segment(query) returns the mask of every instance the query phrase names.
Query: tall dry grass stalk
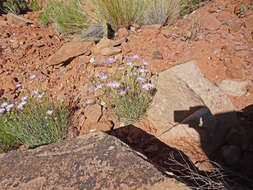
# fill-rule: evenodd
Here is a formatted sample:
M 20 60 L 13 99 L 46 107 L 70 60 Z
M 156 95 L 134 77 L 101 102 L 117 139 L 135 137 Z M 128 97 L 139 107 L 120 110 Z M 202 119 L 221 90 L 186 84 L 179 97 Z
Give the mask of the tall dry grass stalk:
M 122 27 L 127 27 L 133 22 L 138 22 L 142 20 L 143 18 L 144 13 L 148 5 L 149 0 L 88 0 L 85 4 L 85 10 L 90 19 L 91 22 L 98 22 L 103 24 L 106 23 L 110 25 L 115 30 L 116 30 Z
M 149 5 L 145 13 L 144 22 L 144 24 L 167 24 L 167 23 L 172 21 L 179 16 L 180 10 L 180 4 L 181 0 L 147 0 L 149 1 Z

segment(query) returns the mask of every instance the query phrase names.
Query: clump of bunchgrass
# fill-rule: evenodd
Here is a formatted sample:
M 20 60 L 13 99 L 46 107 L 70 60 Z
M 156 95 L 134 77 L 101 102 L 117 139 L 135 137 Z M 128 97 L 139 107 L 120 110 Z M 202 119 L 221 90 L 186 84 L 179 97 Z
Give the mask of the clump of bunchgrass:
M 8 13 L 6 12 L 10 12 L 14 14 L 20 14 L 25 13 L 28 9 L 28 8 L 27 4 L 25 0 L 1 0 L 0 3 L 0 13 L 3 12 Z
M 86 12 L 91 16 L 91 20 L 93 20 L 93 22 L 98 22 L 103 24 L 105 23 L 109 24 L 112 28 L 112 29 L 116 31 L 118 29 L 122 27 L 129 27 L 132 22 L 138 22 L 142 20 L 143 19 L 143 15 L 146 9 L 148 4 L 148 0 L 88 0 L 86 4 Z
M 180 8 L 180 0 L 153 0 L 151 1 L 150 1 L 149 5 L 145 13 L 144 22 L 144 24 L 167 24 L 168 21 L 172 21 L 173 20 L 179 16 Z
M 42 3 L 38 0 L 31 0 L 29 4 L 28 5 L 30 10 L 34 11 L 38 11 L 42 9 L 43 7 Z
M 43 94 L 45 93 L 40 93 L 36 90 L 32 92 L 30 97 L 26 96 L 22 97 L 20 101 L 14 104 L 9 104 L 6 102 L 2 103 L 1 107 L 0 126 L 1 126 L 0 133 L 0 148 L 3 151 L 9 150 L 11 148 L 20 144 L 24 145 L 28 148 L 32 148 L 34 147 L 59 141 L 66 138 L 68 126 L 68 111 L 67 106 L 62 103 L 57 105 L 51 101 Z
M 73 0 L 66 2 L 64 2 L 53 0 L 46 2 L 44 8 L 43 12 L 39 17 L 44 25 L 46 25 L 49 23 L 54 23 L 58 25 L 61 29 L 62 30 L 67 33 L 79 33 L 87 27 L 86 18 L 86 16 L 84 12 L 82 3 L 78 0 Z
M 144 114 L 148 106 L 152 99 L 152 94 L 151 92 L 154 87 L 150 81 L 151 73 L 146 67 L 149 63 L 144 60 L 140 61 L 138 56 L 131 57 L 127 57 L 123 60 L 121 60 L 121 64 L 117 67 L 113 67 L 107 71 L 103 70 L 91 77 L 91 81 L 93 84 L 93 88 L 94 92 L 99 92 L 101 103 L 113 112 L 119 121 L 123 122 L 125 124 L 130 124 L 135 122 L 139 120 Z M 110 57 L 105 63 L 106 66 L 113 64 L 116 60 Z M 141 62 L 138 66 L 137 62 Z
M 165 25 L 172 21 L 180 15 L 183 15 L 189 13 L 203 5 L 208 0 L 84 0 L 86 1 L 78 0 L 62 1 L 50 0 L 44 4 L 44 12 L 39 16 L 43 24 L 45 25 L 49 23 L 55 23 L 59 32 L 71 33 L 81 33 L 83 38 L 97 41 L 104 37 L 113 36 L 112 33 L 123 27 L 128 28 L 133 24 L 136 23 L 140 25 L 145 24 L 160 24 Z
M 13 149 L 17 148 L 20 144 L 20 143 L 17 138 L 14 138 L 16 137 L 12 135 L 5 132 L 5 131 L 1 126 L 0 129 L 0 153 L 6 152 L 12 149 Z

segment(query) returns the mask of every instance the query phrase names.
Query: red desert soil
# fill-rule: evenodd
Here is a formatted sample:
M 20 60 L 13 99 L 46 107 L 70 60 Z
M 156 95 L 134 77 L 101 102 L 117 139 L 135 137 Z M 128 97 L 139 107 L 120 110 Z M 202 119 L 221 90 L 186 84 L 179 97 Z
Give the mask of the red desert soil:
M 249 80 L 251 85 L 249 85 L 247 94 L 240 97 L 230 97 L 235 107 L 239 110 L 253 103 L 253 9 L 248 9 L 242 17 L 238 17 L 238 7 L 244 3 L 253 3 L 249 1 L 242 2 L 226 0 L 226 1 L 215 0 L 210 2 L 205 6 L 168 26 L 159 29 L 157 25 L 146 26 L 142 27 L 136 31 L 131 31 L 127 42 L 123 48 L 123 55 L 134 55 L 136 54 L 150 62 L 150 68 L 153 73 L 165 70 L 175 65 L 179 64 L 192 60 L 196 60 L 204 76 L 212 82 L 217 82 L 224 79 Z M 82 89 L 85 85 L 85 81 L 90 70 L 89 66 L 79 64 L 79 58 L 74 59 L 71 63 L 64 67 L 48 67 L 46 60 L 69 39 L 54 32 L 53 26 L 43 27 L 38 18 L 38 13 L 34 12 L 22 16 L 33 21 L 33 24 L 17 26 L 9 24 L 6 15 L 0 16 L 0 98 L 14 99 L 17 91 L 16 85 L 20 83 L 28 89 L 35 89 L 39 87 L 46 89 L 59 98 L 73 99 L 75 100 L 82 95 Z M 29 77 L 34 74 L 36 75 L 36 79 L 34 83 L 29 83 Z

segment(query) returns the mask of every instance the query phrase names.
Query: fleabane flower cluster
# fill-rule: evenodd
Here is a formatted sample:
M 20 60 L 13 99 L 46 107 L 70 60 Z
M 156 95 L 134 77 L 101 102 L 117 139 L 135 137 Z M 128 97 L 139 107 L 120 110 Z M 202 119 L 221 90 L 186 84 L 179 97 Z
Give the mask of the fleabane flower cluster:
M 89 89 L 94 89 L 91 91 L 95 92 L 99 90 L 108 91 L 112 94 L 122 96 L 127 95 L 130 91 L 134 91 L 139 90 L 147 92 L 151 90 L 154 86 L 149 82 L 149 78 L 151 74 L 149 70 L 146 67 L 150 64 L 144 60 L 140 60 L 140 58 L 137 54 L 133 56 L 127 56 L 124 58 L 120 57 L 120 63 L 111 73 L 105 70 L 95 74 L 92 78 L 92 82 L 93 86 Z M 117 62 L 114 58 L 110 58 L 104 62 L 108 65 Z M 132 89 L 137 88 L 139 89 Z
M 28 98 L 32 98 L 33 97 L 37 99 L 37 100 L 41 99 L 44 95 L 44 91 L 43 93 L 39 93 L 39 90 L 35 90 L 31 92 L 31 96 L 30 97 L 26 96 L 21 97 L 20 100 L 21 101 L 17 101 L 13 103 L 3 102 L 0 104 L 0 116 L 5 113 L 11 112 L 12 110 L 17 109 L 15 110 L 20 110 L 20 111 L 24 109 L 24 108 L 27 103 Z M 16 85 L 17 88 L 24 89 L 24 87 L 20 84 Z M 31 78 L 33 79 L 36 77 L 32 75 Z
M 109 106 L 113 108 L 119 120 L 127 123 L 138 120 L 143 113 L 146 109 L 152 99 L 151 91 L 154 87 L 150 81 L 151 73 L 146 67 L 150 64 L 145 60 L 142 59 L 137 55 L 132 56 L 120 57 L 119 60 L 112 58 L 105 61 L 105 66 L 111 65 L 111 67 L 106 67 L 106 70 L 102 70 L 98 71 L 93 75 L 89 77 L 92 86 L 89 87 L 89 93 L 93 93 L 93 99 L 87 99 L 84 105 L 87 106 L 93 104 L 96 100 L 100 100 L 101 105 Z

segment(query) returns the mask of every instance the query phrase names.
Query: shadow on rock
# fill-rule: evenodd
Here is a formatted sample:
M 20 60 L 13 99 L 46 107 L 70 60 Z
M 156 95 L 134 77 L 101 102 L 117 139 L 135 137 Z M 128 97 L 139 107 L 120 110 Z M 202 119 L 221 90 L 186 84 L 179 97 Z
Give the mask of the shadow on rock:
M 179 180 L 185 183 L 194 189 L 253 189 L 253 166 L 252 162 L 253 158 L 253 152 L 249 150 L 253 142 L 253 128 L 253 106 L 251 105 L 239 112 L 231 112 L 212 115 L 209 109 L 203 106 L 190 108 L 190 110 L 181 110 L 175 111 L 175 121 L 177 124 L 161 132 L 155 136 L 149 134 L 133 125 L 130 125 L 110 131 L 109 134 L 117 137 L 137 151 L 145 155 L 149 161 L 166 174 L 172 175 Z M 207 156 L 203 158 L 194 160 L 194 158 L 199 158 L 203 153 Z M 199 142 L 201 151 L 196 148 L 198 146 L 197 141 Z M 200 168 L 203 164 L 205 169 Z

